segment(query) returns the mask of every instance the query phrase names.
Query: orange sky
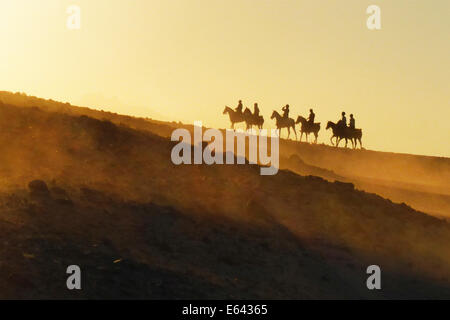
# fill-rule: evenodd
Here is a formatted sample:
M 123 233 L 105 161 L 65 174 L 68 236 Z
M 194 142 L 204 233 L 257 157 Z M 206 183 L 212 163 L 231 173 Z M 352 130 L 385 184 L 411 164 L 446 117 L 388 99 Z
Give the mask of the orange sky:
M 275 125 L 269 118 L 272 110 L 289 102 L 292 116 L 305 115 L 310 107 L 314 107 L 317 121 L 337 120 L 342 110 L 355 114 L 357 126 L 363 128 L 363 143 L 369 149 L 432 155 L 449 156 L 450 82 L 450 2 L 446 0 L 425 1 L 421 0 L 372 1 L 356 0 L 227 0 L 132 0 L 0 0 L 0 34 L 2 41 L 0 53 L 0 90 L 21 91 L 29 94 L 128 114 L 189 122 L 200 120 L 207 126 L 228 127 L 228 117 L 222 115 L 224 105 L 235 106 L 240 98 L 249 106 L 257 101 L 266 120 L 266 129 Z M 382 30 L 371 31 L 366 28 L 366 8 L 372 4 L 380 5 Z M 66 9 L 71 3 L 81 7 L 81 30 L 68 30 Z M 318 142 L 329 142 L 330 132 L 321 130 Z

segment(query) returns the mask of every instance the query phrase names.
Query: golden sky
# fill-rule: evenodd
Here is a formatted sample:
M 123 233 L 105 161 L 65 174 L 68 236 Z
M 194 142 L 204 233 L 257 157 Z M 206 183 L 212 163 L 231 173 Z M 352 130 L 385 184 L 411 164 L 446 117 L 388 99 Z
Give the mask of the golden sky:
M 225 104 L 235 107 L 240 98 L 247 107 L 258 101 L 268 129 L 275 124 L 269 118 L 272 111 L 289 102 L 292 117 L 302 114 L 306 116 L 310 107 L 314 108 L 317 120 L 324 124 L 318 141 L 329 143 L 330 132 L 323 130 L 327 120 L 337 121 L 342 110 L 355 115 L 357 127 L 363 127 L 363 143 L 368 149 L 445 156 L 450 156 L 450 100 L 450 0 L 370 0 L 91 0 L 0 0 L 0 90 L 19 91 L 32 95 L 128 114 L 181 121 L 191 123 L 198 119 L 208 126 L 229 127 L 228 117 L 221 115 Z M 73 3 L 81 8 L 81 30 L 68 30 L 66 8 Z M 381 30 L 368 30 L 366 8 L 374 3 L 381 8 Z

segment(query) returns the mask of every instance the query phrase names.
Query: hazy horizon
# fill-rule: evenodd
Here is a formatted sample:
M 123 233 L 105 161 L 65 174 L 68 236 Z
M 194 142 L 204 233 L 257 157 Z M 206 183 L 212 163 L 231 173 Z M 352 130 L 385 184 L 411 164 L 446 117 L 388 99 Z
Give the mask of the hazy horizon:
M 323 123 L 318 142 L 329 144 L 330 131 L 325 130 L 326 120 L 337 121 L 342 111 L 355 114 L 356 126 L 363 129 L 363 146 L 373 150 L 450 157 L 448 142 L 450 136 L 447 121 L 450 117 L 450 77 L 449 41 L 450 21 L 444 18 L 450 9 L 450 3 L 444 0 L 431 2 L 398 0 L 394 3 L 386 1 L 340 1 L 328 0 L 317 3 L 310 1 L 207 1 L 195 0 L 126 2 L 118 0 L 76 1 L 43 0 L 38 3 L 25 0 L 4 0 L 0 5 L 0 32 L 5 44 L 0 54 L 1 67 L 0 90 L 24 92 L 31 95 L 124 114 L 190 123 L 199 120 L 206 126 L 228 128 L 229 120 L 222 112 L 225 105 L 235 107 L 239 98 L 250 108 L 257 101 L 265 118 L 265 128 L 274 127 L 274 121 L 270 120 L 271 111 L 289 103 L 291 107 L 291 117 L 308 114 L 309 108 L 314 107 L 317 122 Z M 366 8 L 372 4 L 380 5 L 382 30 L 371 31 L 366 28 Z M 81 30 L 68 30 L 66 9 L 71 3 L 81 7 Z

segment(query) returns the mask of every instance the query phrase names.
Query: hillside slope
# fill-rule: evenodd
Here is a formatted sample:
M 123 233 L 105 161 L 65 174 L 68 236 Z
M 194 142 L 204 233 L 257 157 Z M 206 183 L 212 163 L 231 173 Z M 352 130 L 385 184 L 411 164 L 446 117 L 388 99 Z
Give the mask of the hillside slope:
M 303 175 L 316 175 L 331 181 L 338 180 L 352 182 L 359 189 L 378 194 L 399 203 L 405 203 L 417 209 L 434 215 L 438 217 L 450 219 L 450 159 L 446 158 L 381 152 L 366 150 L 353 150 L 322 145 L 314 145 L 289 141 L 282 139 L 280 145 L 280 166 Z M 138 118 L 114 113 L 73 106 L 68 103 L 63 103 L 52 100 L 47 100 L 19 93 L 13 93 L 2 91 L 0 95 L 0 102 L 18 106 L 31 108 L 39 106 L 41 110 L 77 116 L 85 115 L 96 119 L 110 121 L 118 125 L 124 125 L 130 128 L 155 134 L 166 138 L 170 136 L 174 129 L 182 127 L 192 131 L 194 126 L 171 122 L 163 122 L 155 120 Z M 330 131 L 322 130 L 319 135 L 330 136 Z M 267 125 L 273 125 L 269 121 Z
M 72 113 L 3 104 L 0 108 L 0 191 L 0 233 L 4 245 L 0 252 L 0 260 L 6 271 L 0 274 L 0 296 L 28 298 L 101 298 L 365 298 L 450 297 L 450 228 L 448 223 L 376 195 L 357 190 L 350 184 L 329 181 L 313 176 L 301 176 L 284 169 L 274 176 L 260 176 L 258 166 L 175 166 L 170 162 L 171 141 L 146 129 L 139 129 Z M 71 293 L 65 289 L 65 269 L 68 264 L 78 264 L 86 271 L 85 290 Z M 383 290 L 376 292 L 367 290 L 365 268 L 372 264 L 380 265 L 383 271 Z M 50 192 L 29 192 L 28 183 L 36 179 L 44 180 L 50 188 Z

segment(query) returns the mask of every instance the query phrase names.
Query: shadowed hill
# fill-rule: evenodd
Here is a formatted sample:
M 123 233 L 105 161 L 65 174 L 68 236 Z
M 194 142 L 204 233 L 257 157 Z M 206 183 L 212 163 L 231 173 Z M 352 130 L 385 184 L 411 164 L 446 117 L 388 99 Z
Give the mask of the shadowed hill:
M 364 150 L 354 150 L 322 145 L 314 145 L 303 143 L 296 143 L 292 141 L 284 141 L 284 154 L 298 154 L 305 162 L 314 164 L 314 165 L 332 170 L 338 174 L 348 177 L 358 177 L 362 178 L 384 180 L 388 182 L 399 183 L 417 187 L 422 186 L 433 191 L 439 191 L 443 194 L 450 194 L 450 158 L 402 154 Z
M 339 180 L 351 182 L 359 189 L 375 193 L 399 203 L 406 203 L 418 209 L 439 217 L 450 218 L 450 159 L 446 158 L 400 154 L 362 150 L 353 150 L 320 145 L 316 146 L 303 143 L 296 143 L 289 141 L 283 141 L 281 149 L 285 156 L 297 156 L 305 163 L 312 163 L 317 167 L 329 170 L 322 172 L 316 170 L 315 174 L 329 180 Z M 305 170 L 291 161 L 280 161 L 281 165 L 301 174 L 305 174 Z
M 391 153 L 362 150 L 353 150 L 321 145 L 313 145 L 284 140 L 280 144 L 280 167 L 289 169 L 303 175 L 317 175 L 331 181 L 340 180 L 354 183 L 357 188 L 369 192 L 373 192 L 399 203 L 404 202 L 419 210 L 441 217 L 450 218 L 450 159 L 446 158 Z M 171 123 L 133 117 L 81 107 L 71 106 L 70 104 L 28 96 L 22 93 L 0 92 L 0 100 L 8 104 L 25 107 L 39 106 L 40 110 L 62 113 L 77 116 L 84 115 L 101 120 L 107 120 L 119 125 L 124 125 L 130 128 L 153 133 L 163 137 L 169 137 L 175 128 L 184 127 L 192 132 L 193 126 L 173 122 Z M 328 131 L 322 130 L 319 135 L 330 135 Z
M 126 298 L 131 297 L 170 298 L 363 298 L 450 297 L 450 248 L 450 227 L 446 222 L 366 192 L 355 190 L 352 184 L 328 181 L 314 176 L 303 177 L 284 169 L 274 176 L 260 176 L 258 166 L 208 165 L 174 166 L 170 160 L 171 141 L 148 130 L 134 128 L 67 112 L 46 111 L 39 108 L 22 108 L 5 104 L 0 107 L 0 170 L 1 176 L 0 233 L 5 246 L 0 253 L 1 261 L 7 261 L 7 271 L 0 275 L 3 297 L 89 297 Z M 79 293 L 71 293 L 64 289 L 67 264 L 79 264 L 87 270 L 86 289 Z M 383 290 L 378 292 L 367 291 L 365 268 L 371 264 L 379 264 L 383 271 Z M 38 194 L 28 192 L 28 183 L 36 179 L 46 181 L 51 191 Z M 331 171 L 320 171 L 332 175 Z

